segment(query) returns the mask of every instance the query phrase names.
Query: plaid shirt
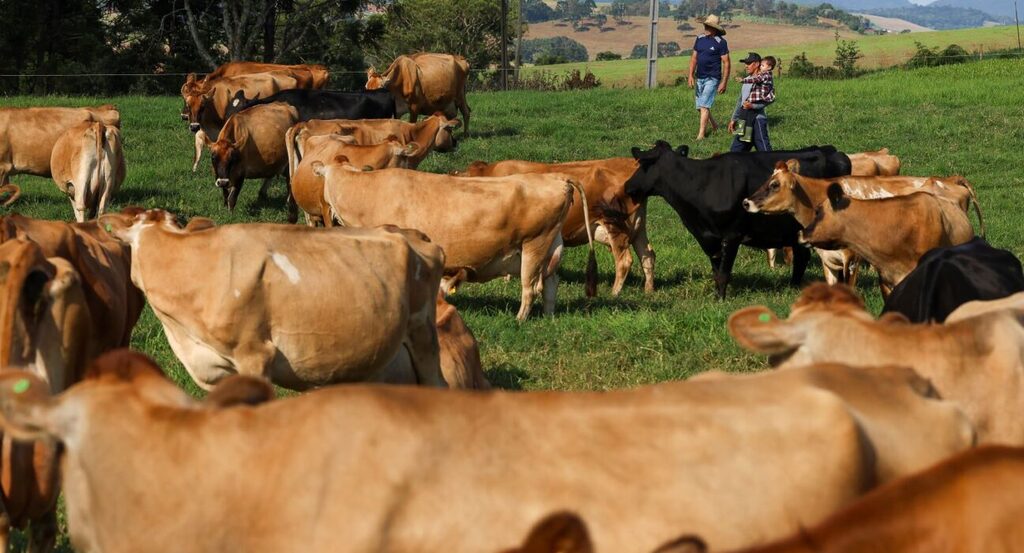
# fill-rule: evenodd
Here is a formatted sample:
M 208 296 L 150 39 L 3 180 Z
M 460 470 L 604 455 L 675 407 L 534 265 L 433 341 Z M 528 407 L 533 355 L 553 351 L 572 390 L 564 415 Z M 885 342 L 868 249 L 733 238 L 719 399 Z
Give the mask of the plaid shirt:
M 748 84 L 752 84 L 751 92 L 745 100 L 751 103 L 769 104 L 775 101 L 775 95 L 772 72 L 764 72 L 742 78 L 742 82 Z

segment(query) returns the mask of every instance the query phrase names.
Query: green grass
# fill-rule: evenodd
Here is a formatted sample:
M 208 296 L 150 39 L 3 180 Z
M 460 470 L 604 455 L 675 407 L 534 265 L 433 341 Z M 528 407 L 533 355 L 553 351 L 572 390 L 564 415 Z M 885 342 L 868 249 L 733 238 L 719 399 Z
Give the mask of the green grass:
M 864 55 L 858 66 L 865 68 L 889 67 L 906 62 L 915 51 L 915 41 L 930 47 L 944 47 L 955 42 L 970 52 L 981 50 L 987 51 L 1015 47 L 1017 43 L 1016 27 L 1010 26 L 999 26 L 981 29 L 963 29 L 903 34 L 862 36 L 854 39 Z M 601 62 L 596 61 L 523 68 L 524 72 L 545 71 L 561 74 L 574 69 L 588 69 L 608 86 L 640 86 L 645 80 L 647 59 L 627 59 Z M 811 61 L 820 65 L 830 65 L 835 56 L 835 40 L 826 40 L 798 45 L 773 46 L 758 50 L 761 55 L 773 55 L 783 60 L 783 69 L 785 73 L 793 56 L 805 53 Z M 690 61 L 690 55 L 684 55 L 658 59 L 658 81 L 663 84 L 673 84 L 678 76 L 686 75 Z M 738 57 L 733 56 L 733 67 L 739 67 Z M 691 45 L 681 45 L 687 49 Z
M 644 295 L 640 267 L 636 266 L 621 298 L 610 298 L 611 259 L 606 249 L 599 250 L 602 283 L 598 299 L 588 302 L 583 295 L 584 248 L 571 249 L 564 263 L 556 317 L 542 318 L 539 305 L 525 325 L 514 322 L 520 294 L 518 280 L 463 286 L 452 300 L 477 336 L 488 378 L 501 387 L 516 389 L 605 389 L 682 378 L 707 370 L 750 371 L 765 368 L 764 359 L 741 351 L 727 334 L 724 323 L 731 312 L 751 304 L 765 304 L 785 313 L 798 291 L 787 286 L 789 268 L 768 270 L 763 252 L 742 248 L 726 302 L 715 301 L 708 262 L 675 214 L 660 198 L 651 199 L 649 233 L 657 255 L 657 292 Z M 779 101 L 770 110 L 773 143 L 778 149 L 830 143 L 851 152 L 888 146 L 903 159 L 905 175 L 964 174 L 976 185 L 985 212 L 989 241 L 1020 256 L 1024 253 L 1020 148 L 1024 135 L 1024 114 L 1018 105 L 1024 85 L 1024 62 L 1015 59 L 910 71 L 887 70 L 854 80 L 830 82 L 784 79 L 778 83 Z M 677 87 L 650 91 L 605 89 L 558 93 L 514 92 L 470 95 L 475 137 L 462 142 L 457 153 L 429 157 L 421 169 L 438 172 L 461 168 L 473 160 L 524 159 L 558 161 L 627 155 L 632 145 L 647 146 L 657 139 L 690 143 L 693 157 L 705 157 L 728 148 L 729 138 L 722 133 L 695 144 L 696 120 L 691 92 Z M 74 98 L 4 98 L 2 106 L 81 105 L 112 101 L 121 108 L 129 175 L 114 207 L 132 204 L 162 207 L 185 216 L 206 215 L 221 223 L 285 220 L 283 185 L 276 186 L 267 204 L 256 203 L 257 181 L 247 183 L 234 214 L 222 207 L 207 158 L 196 175 L 189 172 L 192 137 L 178 117 L 180 99 L 168 97 Z M 16 209 L 32 216 L 70 220 L 70 204 L 48 179 L 15 177 L 25 192 Z M 133 347 L 154 356 L 175 380 L 199 394 L 171 352 L 158 322 L 148 309 L 134 332 Z M 882 306 L 873 272 L 866 272 L 859 286 L 873 310 Z M 725 122 L 732 104 L 732 93 L 714 108 L 715 117 Z M 813 260 L 806 281 L 822 279 L 820 266 Z

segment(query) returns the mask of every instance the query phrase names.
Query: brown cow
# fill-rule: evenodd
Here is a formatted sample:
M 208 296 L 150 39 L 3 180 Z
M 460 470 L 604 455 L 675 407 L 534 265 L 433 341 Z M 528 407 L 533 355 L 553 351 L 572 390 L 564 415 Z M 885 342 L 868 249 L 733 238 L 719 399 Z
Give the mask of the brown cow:
M 410 166 L 410 160 L 420 147 L 415 143 L 403 145 L 396 140 L 374 145 L 361 145 L 351 144 L 339 135 L 311 136 L 302 141 L 290 135 L 297 126 L 289 130 L 286 145 L 288 149 L 291 193 L 296 205 L 303 211 L 307 225 L 312 226 L 328 224 L 329 207 L 324 196 L 324 178 L 313 173 L 313 164 L 339 159 L 363 170 L 370 170 Z M 299 151 L 304 151 L 306 155 L 300 158 Z
M 436 114 L 416 123 L 410 123 L 397 119 L 368 119 L 352 120 L 340 119 L 303 121 L 294 126 L 293 136 L 297 139 L 296 146 L 307 137 L 335 134 L 345 136 L 347 141 L 355 144 L 366 145 L 380 144 L 393 138 L 404 144 L 416 141 L 424 150 L 423 157 L 432 149 L 441 152 L 450 152 L 455 150 L 457 142 L 452 133 L 461 123 L 456 119 L 449 119 L 442 114 Z
M 421 230 L 445 251 L 446 292 L 463 280 L 482 282 L 518 272 L 522 280 L 521 303 L 517 318 L 521 322 L 528 317 L 535 294 L 542 291 L 545 314 L 553 314 L 559 278 L 557 272 L 563 251 L 562 228 L 572 204 L 574 192 L 582 188 L 565 175 L 554 174 L 501 177 L 458 177 L 401 169 L 386 169 L 364 173 L 341 159 L 325 164 L 313 163 L 314 174 L 325 177 L 324 196 L 333 215 L 345 225 L 367 227 L 388 224 Z M 595 288 L 596 266 L 592 241 L 587 270 L 587 293 Z
M 75 108 L 0 108 L 0 184 L 9 184 L 11 175 L 28 174 L 44 177 L 51 177 L 51 155 L 56 142 L 70 127 L 83 122 L 98 122 L 116 127 L 120 127 L 120 114 L 113 105 L 104 105 L 97 107 Z
M 862 300 L 849 288 L 818 283 L 809 286 L 795 302 L 789 320 L 779 320 L 769 308 L 762 306 L 749 307 L 736 312 L 729 318 L 729 331 L 741 346 L 755 352 L 768 354 L 773 365 L 796 366 L 809 363 L 832 362 L 863 366 L 897 365 L 911 367 L 931 382 L 942 397 L 959 405 L 974 424 L 980 443 L 1024 444 L 1024 331 L 1013 311 L 998 311 L 948 324 L 908 324 L 903 317 L 888 315 L 877 321 L 865 310 Z
M 439 290 L 436 305 L 436 320 L 440 353 L 441 371 L 448 385 L 454 388 L 489 389 L 490 385 L 484 375 L 481 362 L 479 348 L 475 337 L 454 306 L 446 301 L 443 294 Z
M 874 200 L 861 200 L 849 198 L 838 183 L 831 183 L 826 191 L 828 199 L 816 208 L 814 220 L 802 230 L 802 240 L 816 247 L 827 249 L 848 248 L 877 269 L 883 298 L 916 267 L 922 255 L 933 248 L 963 244 L 974 238 L 974 231 L 965 212 L 952 202 L 925 192 Z
M 201 157 L 202 147 L 209 141 L 219 140 L 219 135 L 228 118 L 226 111 L 231 103 L 240 101 L 244 97 L 257 98 L 270 96 L 282 90 L 297 88 L 299 83 L 292 74 L 285 72 L 272 72 L 220 79 L 209 87 L 189 94 L 185 99 L 190 131 L 196 134 L 194 148 L 193 173 L 197 168 Z
M 593 542 L 601 551 L 647 551 L 683 532 L 703 532 L 716 547 L 737 547 L 780 537 L 820 520 L 872 487 L 871 452 L 857 421 L 841 399 L 823 389 L 777 385 L 770 381 L 669 383 L 632 390 L 601 392 L 474 392 L 413 387 L 336 386 L 266 403 L 266 387 L 255 382 L 241 390 L 215 390 L 212 405 L 192 399 L 140 354 L 122 350 L 100 359 L 92 377 L 55 398 L 33 375 L 0 375 L 0 425 L 18 439 L 50 439 L 63 445 L 62 475 L 70 538 L 78 551 L 227 552 L 267 553 L 294 550 L 296 536 L 303 536 L 302 551 L 439 551 L 463 553 L 492 550 L 495 544 L 517 544 L 539 517 L 556 510 L 572 510 L 593 523 Z M 224 388 L 248 382 L 240 377 L 224 383 Z M 337 234 L 292 227 L 289 232 Z
M 1024 539 L 1024 524 L 1019 523 L 1024 504 L 1024 449 L 998 446 L 984 446 L 960 454 L 919 473 L 877 489 L 813 527 L 802 529 L 792 536 L 775 542 L 734 551 L 734 553 L 860 553 L 870 551 L 894 553 L 1011 553 L 1019 551 Z M 708 549 L 699 537 L 685 537 L 658 551 L 666 553 L 704 553 Z
M 848 154 L 852 167 L 851 174 L 854 176 L 895 176 L 900 174 L 901 162 L 897 156 L 889 154 L 889 148 L 883 148 L 877 151 L 856 153 Z
M 337 229 L 330 231 L 285 225 L 249 224 L 179 228 L 173 215 L 160 210 L 150 210 L 133 216 L 107 214 L 100 219 L 116 237 L 132 246 L 132 279 L 145 293 L 150 306 L 162 324 L 172 349 L 199 387 L 209 389 L 224 377 L 237 373 L 263 376 L 282 386 L 298 390 L 340 382 L 395 380 L 398 368 L 390 366 L 395 358 L 408 355 L 411 370 L 402 370 L 400 382 L 444 386 L 439 364 L 434 301 L 442 274 L 444 253 L 435 245 L 418 238 L 418 233 L 372 229 Z
M 1013 311 L 1019 315 L 1024 315 L 1024 292 L 1019 292 L 1003 298 L 992 300 L 977 300 L 966 302 L 958 307 L 946 317 L 944 322 L 949 323 L 958 321 L 993 311 L 1009 310 Z
M 532 173 L 562 173 L 570 175 L 580 183 L 586 192 L 589 215 L 594 226 L 590 231 L 598 241 L 610 246 L 615 263 L 615 278 L 611 295 L 618 296 L 634 262 L 629 249 L 631 244 L 639 259 L 645 275 L 645 292 L 654 291 L 654 272 L 655 254 L 648 241 L 647 232 L 646 200 L 635 202 L 624 190 L 624 182 L 637 170 L 637 162 L 631 158 L 611 158 L 559 163 L 544 163 L 516 160 L 502 161 L 490 164 L 480 161 L 472 163 L 463 173 L 469 176 L 503 176 Z M 587 244 L 588 231 L 584 223 L 583 202 L 574 199 L 574 205 L 563 227 L 563 239 L 568 247 Z
M 188 74 L 181 91 L 183 97 L 187 94 L 199 90 L 208 90 L 214 83 L 220 79 L 260 73 L 268 73 L 277 71 L 290 73 L 299 83 L 299 88 L 306 88 L 321 89 L 326 85 L 329 78 L 329 72 L 326 67 L 319 65 L 300 64 L 292 65 L 252 62 L 229 62 L 221 65 L 202 79 L 197 80 L 195 73 Z
M 415 123 L 419 115 L 438 112 L 443 112 L 448 118 L 456 118 L 458 109 L 465 124 L 464 134 L 468 136 L 471 111 L 466 101 L 465 90 L 469 67 L 468 62 L 461 56 L 447 54 L 425 53 L 419 53 L 409 56 L 399 55 L 383 73 L 379 73 L 372 67 L 368 68 L 366 89 L 371 90 L 387 88 L 396 99 L 400 113 L 408 111 L 410 115 L 410 121 Z
M 285 136 L 288 131 L 298 120 L 298 113 L 294 107 L 282 102 L 254 106 L 234 115 L 225 124 L 217 141 L 210 145 L 216 187 L 221 189 L 226 207 L 233 210 L 245 178 L 263 178 L 259 196 L 264 198 L 274 177 L 284 174 L 287 180 L 287 166 L 288 160 Z M 293 223 L 297 218 L 290 191 L 288 197 L 289 218 Z
M 99 352 L 129 345 L 131 334 L 145 304 L 142 292 L 132 284 L 130 277 L 131 257 L 130 249 L 112 238 L 100 228 L 96 221 L 85 223 L 69 223 L 35 219 L 15 214 L 0 218 L 0 242 L 23 237 L 37 244 L 48 258 L 58 257 L 69 261 L 79 275 L 93 322 L 93 337 Z M 133 213 L 137 208 L 126 208 L 124 213 Z
M 24 373 L 8 367 L 24 366 L 41 378 L 52 393 L 60 392 L 76 381 L 95 352 L 91 337 L 92 323 L 79 278 L 71 264 L 60 258 L 47 259 L 36 243 L 20 238 L 0 243 L 0 368 L 0 373 Z M 52 552 L 57 532 L 56 505 L 58 492 L 56 444 L 45 442 L 28 443 L 14 442 L 6 434 L 2 439 L 2 455 L 0 459 L 0 491 L 3 508 L 0 514 L 0 550 L 8 551 L 10 528 L 30 526 L 29 551 Z
M 81 223 L 105 212 L 111 198 L 121 186 L 125 176 L 125 165 L 120 132 L 117 127 L 96 122 L 77 124 L 66 131 L 55 143 L 51 157 L 51 171 L 54 182 L 70 198 L 76 220 Z

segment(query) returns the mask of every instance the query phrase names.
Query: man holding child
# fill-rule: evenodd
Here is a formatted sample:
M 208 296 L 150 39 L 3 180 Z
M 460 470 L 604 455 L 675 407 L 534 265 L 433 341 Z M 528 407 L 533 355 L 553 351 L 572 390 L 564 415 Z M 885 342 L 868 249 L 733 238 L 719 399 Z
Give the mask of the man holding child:
M 756 52 L 750 52 L 746 58 L 740 61 L 745 64 L 748 76 L 736 79 L 742 84 L 742 89 L 727 130 L 736 135 L 730 148 L 731 152 L 750 151 L 752 147 L 756 147 L 758 151 L 765 152 L 772 150 L 768 132 L 768 122 L 765 107 L 775 101 L 775 92 L 772 74 L 777 62 L 771 55 L 763 59 Z

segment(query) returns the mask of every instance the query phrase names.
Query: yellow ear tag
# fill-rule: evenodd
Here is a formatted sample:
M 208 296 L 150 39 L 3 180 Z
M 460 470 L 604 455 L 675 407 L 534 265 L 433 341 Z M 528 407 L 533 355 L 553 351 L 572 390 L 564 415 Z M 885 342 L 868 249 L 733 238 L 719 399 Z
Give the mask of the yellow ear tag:
M 452 295 L 456 294 L 457 290 L 457 287 L 453 287 L 449 290 L 449 294 Z
M 759 315 L 758 319 L 760 322 L 767 323 L 771 321 L 771 317 L 768 313 L 763 313 Z
M 13 384 L 12 388 L 13 392 L 19 394 L 23 393 L 29 389 L 30 385 L 30 380 L 22 378 L 18 380 Z

